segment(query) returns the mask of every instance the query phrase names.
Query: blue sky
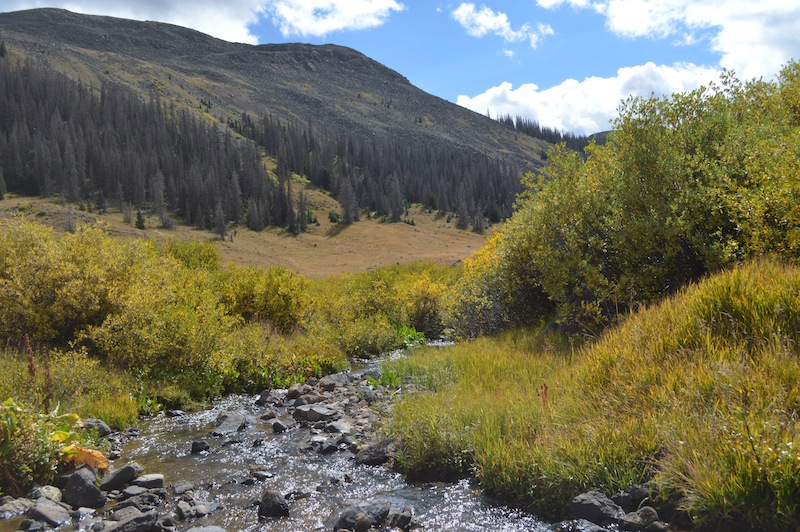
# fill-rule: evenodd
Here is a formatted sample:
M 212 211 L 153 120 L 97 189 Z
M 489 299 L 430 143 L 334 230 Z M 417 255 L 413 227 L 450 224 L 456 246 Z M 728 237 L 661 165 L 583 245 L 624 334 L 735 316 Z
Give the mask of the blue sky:
M 488 0 L 481 2 L 420 0 L 175 0 L 1 0 L 0 11 L 56 6 L 79 12 L 167 22 L 196 29 L 226 40 L 256 44 L 283 42 L 331 43 L 349 46 L 400 72 L 421 89 L 484 114 L 523 116 L 557 129 L 586 134 L 608 129 L 621 100 L 631 95 L 662 95 L 693 89 L 716 80 L 723 69 L 733 70 L 741 79 L 771 78 L 791 59 L 800 60 L 800 0 Z

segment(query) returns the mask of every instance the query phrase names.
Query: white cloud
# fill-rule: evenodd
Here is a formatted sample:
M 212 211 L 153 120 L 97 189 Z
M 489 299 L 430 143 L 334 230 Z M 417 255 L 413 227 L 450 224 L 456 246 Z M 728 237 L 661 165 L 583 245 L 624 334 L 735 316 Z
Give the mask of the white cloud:
M 406 7 L 395 0 L 273 0 L 267 3 L 266 11 L 271 14 L 283 35 L 315 36 L 319 37 L 334 32 L 345 30 L 360 30 L 382 25 L 393 12 L 403 11 Z
M 401 11 L 406 8 L 397 0 L 227 0 L 223 2 L 216 0 L 142 0 L 132 1 L 84 0 L 3 0 L 2 11 L 10 11 L 43 7 L 58 7 L 79 13 L 103 15 L 140 20 L 153 20 L 188 27 L 227 41 L 257 44 L 259 39 L 249 28 L 265 16 L 271 16 L 284 36 L 322 36 L 336 31 L 365 29 L 383 24 L 393 11 Z
M 160 0 L 149 0 L 110 2 L 106 0 L 58 0 L 45 2 L 34 0 L 3 1 L 3 10 L 9 11 L 45 7 L 58 7 L 79 13 L 112 16 L 140 20 L 153 20 L 188 27 L 227 41 L 255 44 L 258 40 L 248 27 L 257 22 L 264 6 L 264 0 L 229 0 L 222 2 L 215 0 L 174 0 L 167 2 Z
M 590 134 L 610 129 L 612 119 L 618 115 L 618 108 L 621 101 L 631 95 L 648 97 L 654 94 L 658 96 L 691 90 L 718 78 L 719 72 L 714 69 L 681 64 L 669 66 L 649 64 L 618 69 L 616 76 L 609 78 L 591 77 L 580 81 L 569 79 L 554 87 L 541 91 L 536 84 L 525 84 L 515 89 L 507 81 L 473 97 L 459 95 L 456 103 L 480 113 L 485 113 L 488 109 L 492 116 L 502 115 L 523 116 L 536 120 L 542 125 L 578 134 Z
M 701 2 L 694 0 L 536 0 L 539 7 L 552 8 L 568 5 L 574 8 L 593 8 L 605 16 L 607 27 L 616 34 L 631 38 L 645 37 L 663 39 L 672 37 L 676 44 L 699 43 L 700 37 L 708 39 L 712 50 L 720 55 L 719 66 L 735 71 L 739 78 L 771 77 L 792 58 L 800 58 L 800 0 L 705 0 Z
M 479 38 L 491 34 L 500 37 L 507 43 L 528 40 L 532 48 L 536 48 L 541 38 L 548 35 L 553 35 L 553 30 L 549 25 L 539 24 L 535 31 L 528 23 L 515 30 L 504 12 L 496 12 L 485 6 L 478 7 L 473 3 L 461 3 L 451 14 L 456 21 L 465 29 L 468 35 Z

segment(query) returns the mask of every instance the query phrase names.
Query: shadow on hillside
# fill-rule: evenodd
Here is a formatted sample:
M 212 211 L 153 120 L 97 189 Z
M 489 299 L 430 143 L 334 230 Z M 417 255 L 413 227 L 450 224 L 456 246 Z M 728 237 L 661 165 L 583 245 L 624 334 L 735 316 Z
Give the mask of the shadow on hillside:
M 351 224 L 335 223 L 329 228 L 325 231 L 325 236 L 331 238 L 337 236 L 347 229 Z

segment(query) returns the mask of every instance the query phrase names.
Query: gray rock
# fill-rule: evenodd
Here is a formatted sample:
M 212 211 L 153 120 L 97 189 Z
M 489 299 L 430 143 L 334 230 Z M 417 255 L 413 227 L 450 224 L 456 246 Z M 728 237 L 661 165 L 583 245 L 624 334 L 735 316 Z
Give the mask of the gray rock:
M 395 504 L 392 504 L 386 519 L 386 526 L 390 528 L 398 528 L 402 530 L 408 530 L 411 526 L 413 515 L 413 508 L 408 504 L 399 505 Z
M 626 514 L 620 521 L 619 525 L 623 530 L 636 531 L 643 529 L 654 522 L 659 521 L 659 517 L 657 512 L 653 507 L 645 506 L 638 510 L 638 511 Z
M 187 501 L 181 500 L 176 503 L 175 513 L 179 520 L 185 520 L 194 517 L 194 507 Z
M 143 467 L 136 462 L 132 461 L 125 465 L 106 474 L 100 485 L 100 490 L 107 491 L 119 490 L 123 488 L 144 471 Z
M 86 428 L 92 430 L 96 430 L 100 437 L 104 437 L 112 433 L 112 429 L 102 420 L 94 418 L 90 418 L 83 421 Z
M 351 423 L 344 421 L 340 420 L 329 423 L 325 426 L 324 430 L 329 433 L 340 434 L 349 434 L 353 431 L 353 427 Z
M 9 519 L 24 514 L 33 507 L 34 501 L 24 498 L 12 499 L 0 505 L 0 519 Z
M 354 532 L 365 532 L 372 528 L 372 523 L 368 516 L 365 513 L 361 512 L 356 515 L 354 522 L 353 528 Z
M 55 527 L 63 526 L 71 523 L 72 519 L 67 508 L 60 504 L 46 498 L 39 498 L 27 512 L 26 514 L 30 519 L 47 524 L 48 526 Z
M 616 504 L 603 494 L 597 491 L 592 491 L 576 496 L 572 501 L 569 508 L 569 515 L 576 519 L 585 519 L 593 523 L 600 525 L 604 525 L 618 522 L 625 514 L 621 507 Z
M 195 486 L 191 482 L 185 481 L 177 481 L 172 484 L 174 495 L 182 495 L 189 491 L 194 490 Z
M 114 523 L 110 523 L 103 529 L 103 532 L 150 532 L 156 525 L 158 518 L 158 514 L 155 510 L 134 515 Z
M 28 499 L 33 500 L 44 498 L 57 502 L 62 502 L 62 492 L 55 486 L 48 485 L 46 486 L 38 486 L 31 489 L 27 496 Z
M 316 392 L 310 392 L 312 393 L 305 394 L 295 399 L 294 407 L 310 404 L 315 404 L 324 401 L 325 397 Z
M 278 417 L 278 415 L 276 411 L 272 409 L 266 409 L 259 417 L 259 419 L 267 421 L 270 421 Z
M 221 412 L 216 420 L 216 427 L 212 433 L 214 436 L 223 436 L 232 434 L 244 429 L 247 425 L 247 419 L 245 415 L 238 413 Z
M 259 508 L 258 513 L 259 517 L 289 517 L 289 507 L 285 498 L 278 492 L 274 490 L 267 490 L 262 496 L 259 502 Z
M 340 415 L 339 411 L 326 405 L 316 404 L 310 405 L 303 405 L 296 408 L 293 413 L 293 418 L 300 420 L 305 420 L 312 422 L 327 420 L 330 420 Z
M 140 516 L 142 513 L 140 509 L 132 505 L 119 508 L 114 510 L 111 519 L 115 521 L 122 521 L 130 518 L 136 516 Z
M 216 526 L 209 526 L 207 527 L 193 527 L 187 530 L 187 532 L 227 532 L 226 529 Z
M 645 484 L 632 486 L 623 491 L 612 496 L 611 499 L 617 504 L 622 507 L 625 512 L 634 512 L 640 508 L 643 502 L 649 499 L 650 495 L 650 486 Z
M 203 453 L 209 451 L 210 447 L 208 443 L 204 441 L 193 441 L 191 447 L 191 454 L 198 454 Z
M 289 426 L 281 420 L 277 419 L 271 420 L 271 425 L 274 432 L 279 434 L 285 432 L 289 430 Z
M 127 486 L 121 493 L 121 497 L 126 499 L 138 496 L 143 494 L 148 493 L 148 489 L 138 486 Z
M 97 480 L 95 473 L 91 468 L 86 467 L 82 467 L 75 470 L 70 476 L 66 484 L 62 490 L 63 496 L 62 501 L 74 507 L 80 507 L 99 508 L 106 504 L 107 498 L 96 484 Z
M 142 487 L 148 489 L 156 489 L 164 487 L 164 474 L 146 474 L 138 477 L 133 480 L 133 485 Z
M 356 454 L 355 461 L 360 464 L 369 465 L 380 465 L 386 463 L 396 455 L 397 449 L 397 443 L 394 439 L 390 438 L 377 443 L 367 446 Z
M 371 527 L 379 528 L 384 526 L 400 528 L 406 530 L 410 527 L 413 511 L 410 505 L 402 499 L 389 497 L 381 497 L 373 500 L 359 502 L 348 507 L 340 514 L 334 525 L 334 530 L 345 529 L 354 530 L 360 515 L 364 515 L 368 520 Z
M 288 389 L 286 398 L 290 400 L 296 399 L 302 395 L 310 393 L 314 389 L 306 383 L 295 383 Z
M 183 417 L 187 414 L 182 410 L 178 409 L 170 409 L 172 410 L 167 410 L 165 414 L 166 416 L 171 418 L 178 417 Z

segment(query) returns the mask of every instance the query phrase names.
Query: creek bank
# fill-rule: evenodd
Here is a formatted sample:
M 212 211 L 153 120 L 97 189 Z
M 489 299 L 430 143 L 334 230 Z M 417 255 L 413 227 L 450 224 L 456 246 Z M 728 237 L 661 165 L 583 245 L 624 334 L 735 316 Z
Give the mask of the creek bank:
M 396 441 L 379 437 L 378 422 L 391 412 L 392 400 L 401 391 L 375 384 L 380 372 L 369 369 L 332 375 L 279 390 L 267 390 L 255 398 L 239 397 L 223 400 L 211 410 L 190 414 L 176 410 L 142 423 L 149 428 L 108 434 L 113 456 L 125 456 L 126 464 L 118 457 L 108 473 L 98 476 L 88 465 L 61 476 L 53 486 L 37 488 L 25 498 L 0 500 L 0 516 L 8 525 L 27 530 L 49 530 L 217 532 L 228 530 L 366 530 L 373 528 L 396 530 L 475 530 L 544 531 L 667 530 L 660 508 L 653 517 L 635 489 L 615 502 L 588 493 L 577 498 L 569 520 L 551 526 L 527 514 L 487 502 L 466 480 L 455 484 L 435 483 L 408 485 L 401 476 L 385 466 L 399 452 Z

